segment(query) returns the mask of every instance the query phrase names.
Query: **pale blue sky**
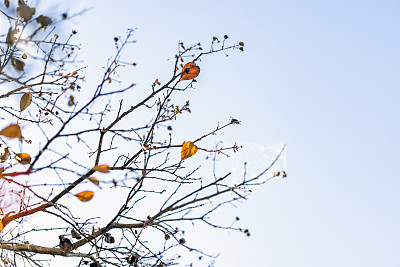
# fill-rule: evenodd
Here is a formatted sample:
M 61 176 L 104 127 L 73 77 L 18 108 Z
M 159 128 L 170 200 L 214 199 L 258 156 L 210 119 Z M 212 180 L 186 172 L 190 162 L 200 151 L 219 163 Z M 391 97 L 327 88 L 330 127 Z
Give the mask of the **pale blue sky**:
M 213 230 L 203 233 L 209 240 L 209 249 L 223 253 L 216 262 L 216 266 L 318 267 L 323 266 L 400 266 L 400 209 L 399 152 L 400 54 L 400 2 L 395 0 L 297 1 L 116 1 L 78 1 L 70 7 L 71 11 L 84 7 L 94 7 L 90 12 L 72 21 L 78 31 L 77 39 L 82 45 L 82 52 L 89 67 L 87 87 L 93 86 L 101 75 L 101 68 L 114 50 L 113 36 L 123 36 L 127 28 L 138 28 L 136 36 L 137 43 L 129 52 L 138 65 L 131 78 L 140 87 L 150 86 L 156 77 L 164 81 L 172 71 L 167 59 L 175 54 L 178 41 L 207 44 L 213 36 L 229 35 L 234 42 L 244 41 L 245 53 L 231 53 L 230 57 L 219 55 L 208 58 L 199 64 L 202 69 L 196 90 L 191 91 L 182 99 L 191 99 L 193 114 L 184 118 L 173 129 L 182 136 L 195 136 L 201 130 L 214 127 L 217 122 L 227 121 L 230 116 L 240 119 L 243 125 L 220 136 L 223 140 L 260 144 L 288 143 L 287 161 L 288 179 L 274 181 L 256 190 L 253 197 L 235 211 L 252 233 L 251 239 L 235 233 L 217 233 Z M 192 128 L 185 126 L 196 121 Z

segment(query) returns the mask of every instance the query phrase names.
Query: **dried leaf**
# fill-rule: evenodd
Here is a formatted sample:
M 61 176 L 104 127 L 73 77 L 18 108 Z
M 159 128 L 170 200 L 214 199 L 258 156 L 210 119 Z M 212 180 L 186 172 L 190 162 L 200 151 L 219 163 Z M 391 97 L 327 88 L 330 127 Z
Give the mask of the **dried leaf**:
M 19 153 L 15 155 L 15 159 L 20 163 L 24 165 L 30 164 L 31 160 L 31 158 L 29 154 L 25 153 Z
M 7 126 L 7 127 L 0 131 L 0 135 L 10 138 L 17 138 L 21 139 L 22 138 L 21 129 L 20 131 L 20 126 L 16 124 L 14 124 Z
M 182 75 L 180 80 L 190 80 L 195 78 L 199 75 L 200 71 L 200 69 L 194 62 L 190 62 L 186 64 L 185 64 L 182 70 Z
M 35 8 L 31 8 L 27 5 L 25 4 L 24 0 L 18 0 L 18 4 L 17 13 L 18 16 L 24 19 L 25 23 L 26 22 L 32 19 L 32 17 L 35 13 Z
M 81 192 L 77 194 L 74 195 L 81 201 L 84 202 L 90 201 L 93 198 L 94 194 L 94 192 L 92 191 L 85 191 Z
M 21 96 L 20 105 L 20 111 L 23 111 L 24 110 L 31 104 L 32 100 L 32 94 L 30 93 L 24 93 L 22 97 Z
M 11 59 L 11 63 L 14 68 L 18 71 L 24 71 L 25 62 L 24 64 L 24 62 L 13 57 Z
M 101 164 L 101 165 L 96 166 L 92 169 L 95 171 L 97 171 L 103 173 L 108 173 L 109 171 L 110 166 L 109 168 L 109 166 L 105 164 Z
M 19 31 L 19 29 L 15 29 L 13 30 L 11 26 L 8 31 L 8 33 L 6 39 L 6 45 L 9 47 L 13 45 L 15 41 L 16 42 L 17 41 L 17 37 L 15 37 L 15 33 L 16 35 Z
M 36 19 L 36 20 L 40 27 L 44 30 L 45 30 L 48 25 L 52 23 L 52 21 L 49 17 L 41 15 Z
M 10 158 L 10 153 L 8 147 L 4 148 L 3 148 L 0 153 L 0 162 L 3 163 Z
M 194 155 L 197 151 L 197 146 L 192 142 L 184 142 L 182 146 L 181 153 L 181 161 L 182 161 Z
M 68 106 L 73 106 L 75 104 L 74 100 L 74 96 L 72 95 L 70 95 L 68 103 Z
M 81 239 L 81 234 L 80 236 L 79 232 L 77 232 L 74 228 L 73 230 L 72 228 L 71 233 L 72 238 L 79 239 Z
M 98 186 L 99 186 L 99 180 L 95 177 L 92 176 L 88 178 L 89 181 Z
M 10 4 L 9 0 L 4 0 L 4 4 L 8 9 Z

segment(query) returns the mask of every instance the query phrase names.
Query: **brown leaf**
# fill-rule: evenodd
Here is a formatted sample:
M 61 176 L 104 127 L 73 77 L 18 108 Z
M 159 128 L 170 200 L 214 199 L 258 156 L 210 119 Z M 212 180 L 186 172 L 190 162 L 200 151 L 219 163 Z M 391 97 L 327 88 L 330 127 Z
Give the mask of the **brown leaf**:
M 95 171 L 97 171 L 103 173 L 108 173 L 109 171 L 109 166 L 105 164 L 101 164 L 101 165 L 96 166 L 92 169 Z
M 15 155 L 15 159 L 20 163 L 24 165 L 30 164 L 31 160 L 31 158 L 29 154 L 25 153 L 19 153 Z
M 77 194 L 74 195 L 81 201 L 84 202 L 90 201 L 93 198 L 94 194 L 94 192 L 92 191 L 85 191 L 81 192 Z
M 23 111 L 24 110 L 31 104 L 32 100 L 32 94 L 30 93 L 24 93 L 22 97 L 21 96 L 20 105 L 20 111 Z
M 3 163 L 8 159 L 10 158 L 10 153 L 8 147 L 4 148 L 3 148 L 0 153 L 0 162 Z
M 182 75 L 180 80 L 190 80 L 195 78 L 199 75 L 200 71 L 200 69 L 194 62 L 190 62 L 186 64 L 185 64 L 182 70 Z
M 26 22 L 32 19 L 32 17 L 35 13 L 35 8 L 31 8 L 27 5 L 25 4 L 24 0 L 18 0 L 18 4 L 17 13 L 18 16 L 24 19 L 25 23 Z
M 6 45 L 9 47 L 13 45 L 15 41 L 16 42 L 17 41 L 17 37 L 14 36 L 18 33 L 19 33 L 19 29 L 15 29 L 13 30 L 11 26 L 8 31 L 8 33 L 6 39 Z
M 72 95 L 70 95 L 68 103 L 68 106 L 72 106 L 75 105 L 74 98 L 74 96 Z
M 197 146 L 192 142 L 184 142 L 182 146 L 181 153 L 181 161 L 182 161 L 194 155 L 197 151 Z
M 4 0 L 4 4 L 8 9 L 10 4 L 9 0 Z
M 24 71 L 25 62 L 24 64 L 24 62 L 13 57 L 11 59 L 12 66 L 18 71 Z
M 98 186 L 99 186 L 99 180 L 95 177 L 92 176 L 86 179 L 90 180 L 89 181 Z
M 20 126 L 16 124 L 14 124 L 7 126 L 7 127 L 0 131 L 0 135 L 10 138 L 17 138 L 21 139 L 22 138 L 21 129 L 20 131 Z
M 36 19 L 36 20 L 40 27 L 44 30 L 45 30 L 48 25 L 52 23 L 52 21 L 49 17 L 41 15 Z

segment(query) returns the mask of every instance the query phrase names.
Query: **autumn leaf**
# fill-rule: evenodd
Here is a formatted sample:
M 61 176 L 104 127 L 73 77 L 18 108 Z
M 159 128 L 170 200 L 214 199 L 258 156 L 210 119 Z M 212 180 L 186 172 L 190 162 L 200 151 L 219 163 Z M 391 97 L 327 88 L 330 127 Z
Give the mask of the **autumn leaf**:
M 24 0 L 18 0 L 18 4 L 17 13 L 18 16 L 24 19 L 25 23 L 26 22 L 32 19 L 32 17 L 35 13 L 35 8 L 31 8 L 27 5 L 25 4 Z
M 14 124 L 7 126 L 7 127 L 0 131 L 0 135 L 10 138 L 17 138 L 21 139 L 22 138 L 21 129 L 20 131 L 20 126 L 16 124 Z
M 19 153 L 15 155 L 15 159 L 20 163 L 24 165 L 30 164 L 31 160 L 31 156 L 29 154 L 25 153 Z
M 0 153 L 0 162 L 3 163 L 8 159 L 10 158 L 10 153 L 8 147 L 4 148 L 3 148 Z
M 109 166 L 105 164 L 101 164 L 101 165 L 96 166 L 92 169 L 95 171 L 97 171 L 103 173 L 108 173 L 109 171 Z
M 11 63 L 14 68 L 18 71 L 24 71 L 25 62 L 24 64 L 24 62 L 13 57 L 11 59 Z
M 15 29 L 13 30 L 11 26 L 8 31 L 8 33 L 6 37 L 6 45 L 9 47 L 13 45 L 15 41 L 16 42 L 17 41 L 17 37 L 15 37 L 15 33 L 16 35 L 19 31 L 19 29 Z
M 20 111 L 23 111 L 24 110 L 31 104 L 32 100 L 32 94 L 30 93 L 24 93 L 22 97 L 21 96 L 20 105 Z
M 200 71 L 200 69 L 194 62 L 190 62 L 186 64 L 185 64 L 182 70 L 182 75 L 180 80 L 190 80 L 195 78 L 199 75 Z
M 77 194 L 74 195 L 81 201 L 84 202 L 90 201 L 93 198 L 94 194 L 94 192 L 92 191 L 85 191 L 81 192 Z
M 52 21 L 49 17 L 41 15 L 36 19 L 36 20 L 40 27 L 44 30 L 45 30 L 48 25 L 52 23 Z
M 194 155 L 197 151 L 197 146 L 192 142 L 184 142 L 182 146 L 181 153 L 181 161 L 182 161 Z
M 99 186 L 99 180 L 95 177 L 92 176 L 88 178 L 89 181 L 98 186 Z
M 4 0 L 4 4 L 8 9 L 10 4 L 9 0 Z

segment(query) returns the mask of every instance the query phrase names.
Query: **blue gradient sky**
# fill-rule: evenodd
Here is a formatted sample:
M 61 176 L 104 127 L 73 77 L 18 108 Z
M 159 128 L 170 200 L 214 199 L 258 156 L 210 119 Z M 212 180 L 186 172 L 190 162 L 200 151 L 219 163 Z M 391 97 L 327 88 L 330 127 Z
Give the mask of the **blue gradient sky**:
M 195 121 L 201 128 L 176 126 L 175 130 L 182 136 L 195 136 L 199 131 L 228 120 L 230 116 L 240 119 L 243 125 L 225 133 L 220 139 L 242 143 L 265 144 L 287 143 L 287 179 L 275 181 L 257 189 L 251 199 L 238 207 L 235 212 L 252 233 L 251 239 L 235 233 L 216 233 L 210 229 L 209 250 L 223 253 L 216 261 L 216 266 L 324 267 L 329 266 L 400 266 L 400 199 L 399 160 L 400 140 L 399 116 L 400 92 L 400 2 L 396 0 L 305 1 L 128 1 L 117 0 L 113 1 L 77 1 L 70 10 L 78 10 L 83 7 L 93 7 L 92 11 L 72 21 L 78 31 L 77 39 L 83 44 L 82 52 L 93 76 L 88 78 L 88 87 L 96 82 L 101 75 L 101 68 L 114 50 L 113 36 L 124 35 L 126 28 L 138 28 L 136 36 L 137 44 L 129 51 L 138 65 L 131 78 L 141 87 L 151 85 L 156 77 L 164 81 L 172 71 L 167 59 L 175 55 L 178 40 L 189 44 L 199 42 L 206 44 L 215 36 L 229 35 L 234 42 L 245 42 L 245 53 L 233 53 L 228 57 L 221 55 L 210 57 L 200 63 L 202 70 L 196 90 L 191 91 L 183 98 L 191 100 L 193 114 L 182 120 L 186 125 Z

